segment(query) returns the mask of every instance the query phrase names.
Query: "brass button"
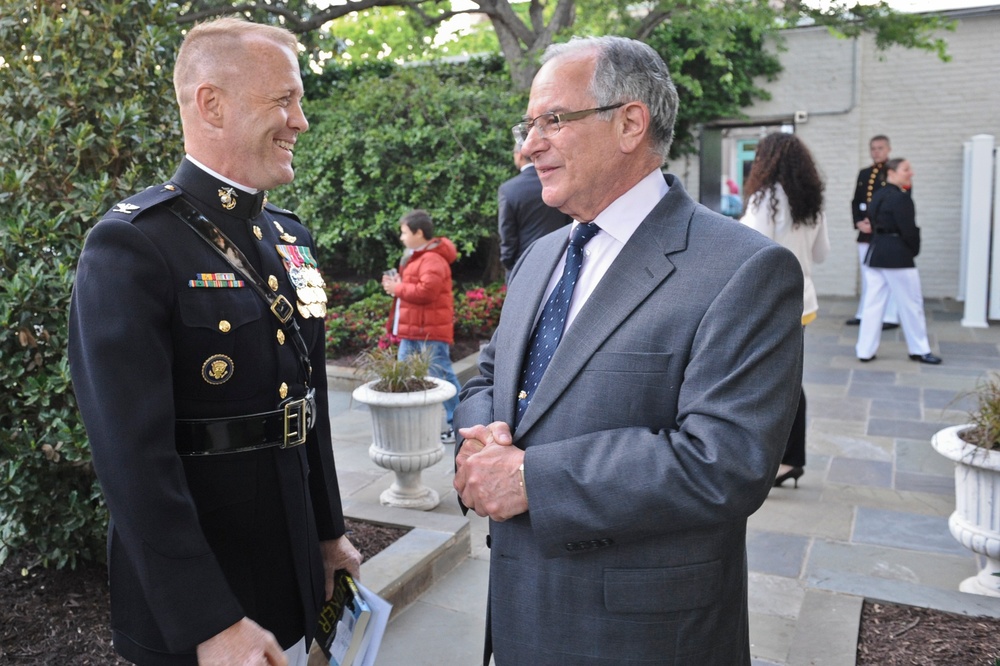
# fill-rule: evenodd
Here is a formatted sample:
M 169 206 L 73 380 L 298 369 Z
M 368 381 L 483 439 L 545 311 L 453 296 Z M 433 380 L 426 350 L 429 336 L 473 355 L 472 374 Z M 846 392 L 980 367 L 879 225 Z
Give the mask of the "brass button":
M 278 291 L 278 279 L 273 275 L 269 275 L 267 282 L 269 287 L 274 291 Z
M 231 329 L 231 323 L 226 320 L 221 320 L 218 325 L 219 330 L 223 333 L 228 333 Z
M 279 395 L 281 399 L 285 399 L 288 394 L 288 387 L 286 383 L 282 382 L 279 388 Z
M 279 345 L 283 345 L 285 342 L 285 335 L 282 329 L 278 329 L 276 335 Z

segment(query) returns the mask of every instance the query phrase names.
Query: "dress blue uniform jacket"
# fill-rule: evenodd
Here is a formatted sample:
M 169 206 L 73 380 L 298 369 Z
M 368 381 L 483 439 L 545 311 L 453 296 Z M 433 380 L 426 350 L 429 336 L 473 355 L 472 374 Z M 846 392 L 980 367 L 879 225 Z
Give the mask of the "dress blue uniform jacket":
M 168 209 L 175 197 L 184 196 L 238 246 L 263 279 L 294 304 L 297 298 L 276 245 L 313 246 L 311 236 L 292 214 L 267 204 L 265 194 L 232 190 L 185 159 L 172 180 L 119 203 L 91 230 L 80 259 L 71 307 L 69 348 L 74 389 L 92 448 L 94 465 L 110 510 L 108 553 L 114 645 L 119 654 L 139 664 L 195 664 L 195 646 L 247 616 L 272 632 L 285 649 L 312 631 L 323 594 L 323 570 L 318 541 L 340 537 L 345 530 L 329 429 L 322 319 L 296 316 L 311 358 L 312 378 L 307 378 L 293 344 L 259 295 L 247 285 L 199 286 L 199 276 L 235 272 L 211 247 Z M 307 379 L 317 395 L 317 423 L 303 446 L 213 455 L 181 456 L 176 452 L 175 419 L 235 418 L 275 410 L 284 399 L 303 397 Z

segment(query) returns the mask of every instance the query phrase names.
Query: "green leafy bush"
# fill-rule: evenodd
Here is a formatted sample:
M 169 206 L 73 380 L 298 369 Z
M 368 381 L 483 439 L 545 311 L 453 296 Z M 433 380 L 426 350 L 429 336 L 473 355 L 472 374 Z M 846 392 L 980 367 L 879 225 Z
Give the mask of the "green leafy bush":
M 470 256 L 496 235 L 497 186 L 514 174 L 510 152 L 514 143 L 509 129 L 524 113 L 526 97 L 511 92 L 510 82 L 500 63 L 492 69 L 485 66 L 443 65 L 385 68 L 362 68 L 354 79 L 336 67 L 339 78 L 327 77 L 326 97 L 309 99 L 305 109 L 312 128 L 300 138 L 296 151 L 296 178 L 283 205 L 291 206 L 313 230 L 319 250 L 319 260 L 327 274 L 337 274 L 331 266 L 343 267 L 372 278 L 392 264 L 399 251 L 398 218 L 409 209 L 426 208 L 435 221 L 436 232 L 453 240 L 462 256 Z
M 392 298 L 381 291 L 342 308 L 328 308 L 326 323 L 327 357 L 334 358 L 349 356 L 375 346 L 386 332 L 386 324 L 390 311 Z
M 90 451 L 71 388 L 66 351 L 69 301 L 75 266 L 86 230 L 116 201 L 162 178 L 171 169 L 160 160 L 165 151 L 173 157 L 181 149 L 169 73 L 179 33 L 173 23 L 175 6 L 156 1 L 122 2 L 93 0 L 61 4 L 9 0 L 0 14 L 0 127 L 4 128 L 0 149 L 0 404 L 5 405 L 0 413 L 0 562 L 12 551 L 30 545 L 46 565 L 75 566 L 80 560 L 103 560 L 107 517 L 91 463 Z

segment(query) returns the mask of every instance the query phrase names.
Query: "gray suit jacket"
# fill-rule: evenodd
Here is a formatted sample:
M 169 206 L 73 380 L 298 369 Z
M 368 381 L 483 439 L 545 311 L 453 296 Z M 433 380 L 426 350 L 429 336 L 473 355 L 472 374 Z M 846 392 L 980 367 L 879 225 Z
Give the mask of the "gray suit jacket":
M 562 664 L 689 664 L 731 666 L 750 663 L 747 614 L 746 519 L 761 505 L 771 488 L 795 411 L 801 380 L 801 270 L 793 254 L 757 233 L 692 201 L 676 178 L 668 175 L 669 192 L 637 229 L 564 336 L 515 435 L 514 444 L 524 450 L 529 511 L 506 522 L 491 522 L 490 637 L 498 666 Z M 560 230 L 535 242 L 512 275 L 499 327 L 480 357 L 480 375 L 466 383 L 455 419 L 456 428 L 498 420 L 513 423 L 522 359 L 548 278 L 566 246 L 567 234 Z

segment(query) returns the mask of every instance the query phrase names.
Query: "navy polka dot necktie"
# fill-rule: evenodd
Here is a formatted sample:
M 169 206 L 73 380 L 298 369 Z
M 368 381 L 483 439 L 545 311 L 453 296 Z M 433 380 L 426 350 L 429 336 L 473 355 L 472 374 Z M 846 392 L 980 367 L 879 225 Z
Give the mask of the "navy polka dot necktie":
M 593 223 L 580 223 L 572 232 L 567 250 L 565 264 L 562 276 L 551 293 L 546 303 L 530 340 L 528 355 L 522 370 L 515 425 L 520 422 L 548 365 L 563 334 L 570 303 L 583 261 L 583 246 L 601 230 Z

